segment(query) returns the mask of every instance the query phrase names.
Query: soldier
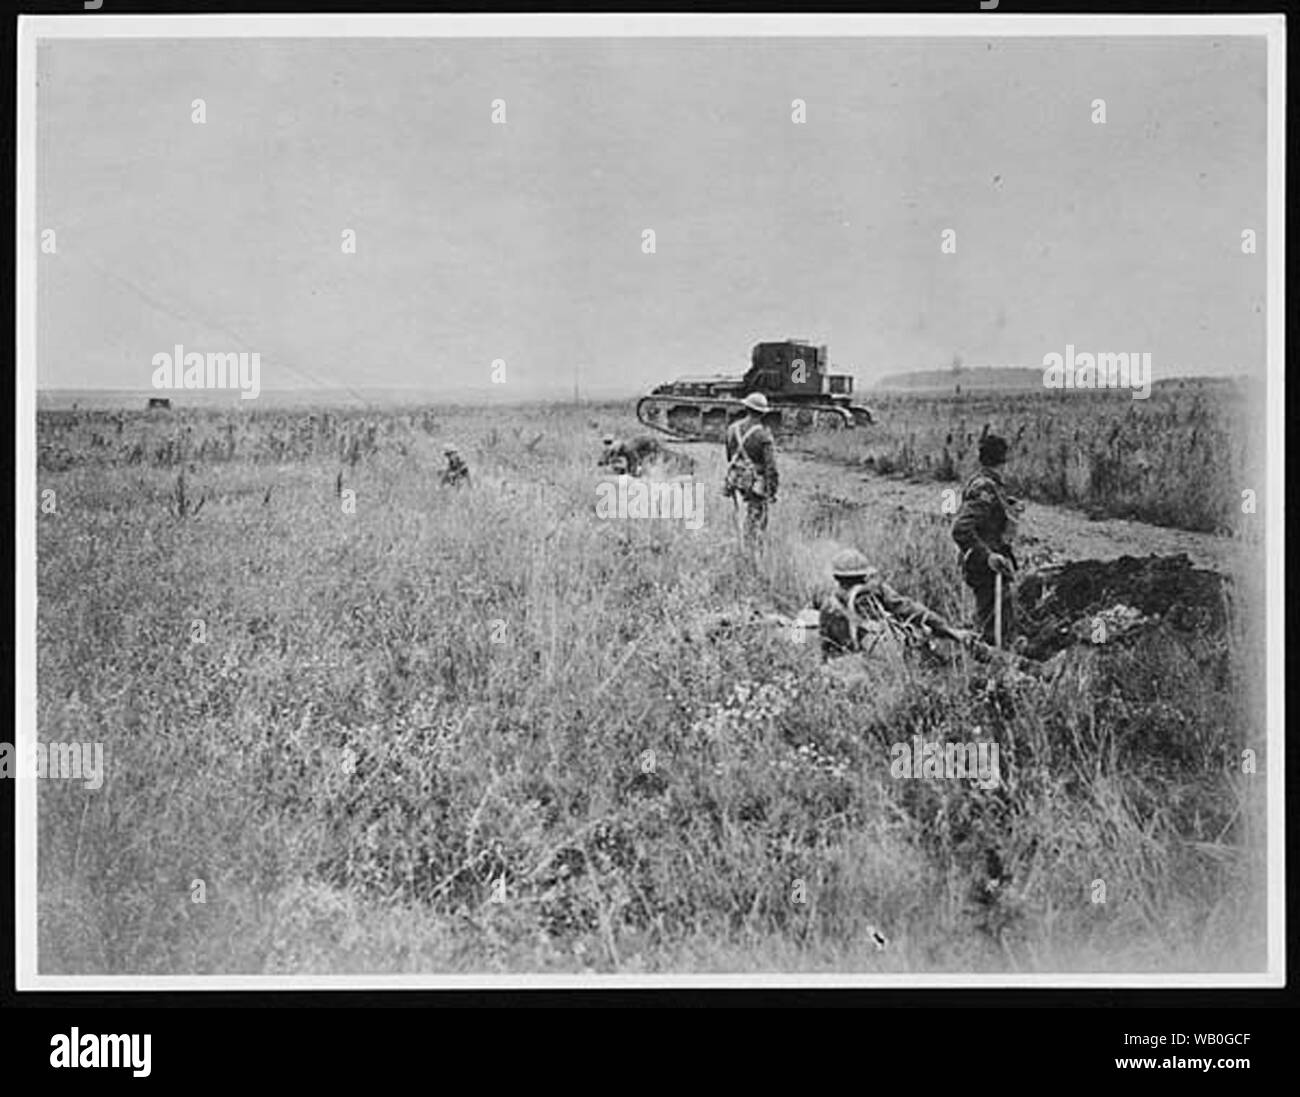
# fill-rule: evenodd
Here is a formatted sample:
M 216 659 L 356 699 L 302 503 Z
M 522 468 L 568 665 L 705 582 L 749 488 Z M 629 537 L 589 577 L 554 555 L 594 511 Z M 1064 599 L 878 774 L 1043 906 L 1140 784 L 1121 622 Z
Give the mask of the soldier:
M 458 487 L 470 485 L 470 470 L 454 444 L 446 444 L 443 451 L 447 461 L 447 467 L 442 471 L 441 483 L 447 486 Z
M 611 434 L 603 438 L 604 449 L 598 465 L 611 467 L 618 474 L 626 473 L 635 476 L 640 475 L 643 462 L 652 454 L 657 445 L 652 439 L 639 438 L 628 441 L 614 438 Z
M 996 435 L 989 434 L 981 438 L 978 451 L 980 466 L 963 487 L 961 505 L 952 528 L 952 536 L 961 551 L 960 562 L 965 582 L 975 593 L 977 625 L 986 643 L 995 644 L 996 576 L 1003 576 L 1000 611 L 1004 638 L 1010 636 L 1014 624 L 1011 585 L 1017 564 L 1011 545 L 1015 533 L 1016 517 L 1021 508 L 1019 502 L 1007 493 L 1001 471 L 1007 460 L 1007 441 Z
M 643 435 L 615 442 L 611 450 L 611 460 L 619 456 L 624 458 L 630 474 L 638 477 L 646 473 L 647 467 L 670 459 L 673 455 L 668 451 L 653 437 Z
M 929 633 L 965 645 L 972 645 L 976 639 L 975 631 L 954 627 L 944 618 L 922 604 L 899 593 L 890 586 L 860 552 L 850 549 L 838 553 L 832 562 L 831 572 L 837 584 L 835 591 L 818 599 L 819 625 L 823 658 L 865 650 L 875 646 L 870 637 L 890 633 L 905 641 L 923 641 Z
M 771 410 L 766 397 L 763 393 L 752 393 L 743 399 L 746 415 L 729 425 L 725 440 L 725 451 L 728 462 L 722 494 L 730 497 L 738 510 L 742 500 L 746 508 L 742 539 L 747 542 L 767 528 L 768 508 L 776 502 L 779 479 L 775 458 L 775 444 L 771 433 L 763 423 L 763 418 Z
M 605 467 L 611 465 L 613 461 L 616 443 L 615 435 L 607 434 L 602 437 L 602 453 L 597 463 L 599 467 Z

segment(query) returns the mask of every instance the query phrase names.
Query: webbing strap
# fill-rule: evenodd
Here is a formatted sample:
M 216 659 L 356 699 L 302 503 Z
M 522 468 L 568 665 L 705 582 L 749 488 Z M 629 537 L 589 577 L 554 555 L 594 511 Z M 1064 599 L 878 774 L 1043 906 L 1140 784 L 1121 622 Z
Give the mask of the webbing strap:
M 913 631 L 914 621 L 911 617 L 905 622 L 899 623 L 883 605 L 868 585 L 863 584 L 853 588 L 848 594 L 847 603 L 856 638 L 856 623 L 863 619 L 855 607 L 858 597 L 864 597 L 878 621 L 885 626 L 886 631 L 905 643 L 916 638 Z
M 728 468 L 734 466 L 737 460 L 742 458 L 757 475 L 757 469 L 746 450 L 745 445 L 749 437 L 762 427 L 761 423 L 756 424 L 742 436 L 739 433 L 740 424 L 738 423 L 729 428 L 734 432 L 737 439 L 737 450 L 730 460 Z

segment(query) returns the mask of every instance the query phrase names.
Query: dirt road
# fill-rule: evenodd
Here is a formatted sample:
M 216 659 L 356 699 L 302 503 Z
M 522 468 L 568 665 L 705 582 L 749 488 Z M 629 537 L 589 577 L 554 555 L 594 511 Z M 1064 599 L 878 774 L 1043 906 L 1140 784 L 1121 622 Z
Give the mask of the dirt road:
M 1185 553 L 1196 566 L 1208 567 L 1225 574 L 1238 574 L 1244 566 L 1263 566 L 1263 546 L 1247 544 L 1234 539 L 1161 527 L 1124 519 L 1092 519 L 1077 511 L 1028 501 L 1017 541 L 1026 551 L 1022 564 L 1064 559 L 1109 559 L 1121 556 L 1171 555 Z M 960 499 L 960 482 L 915 481 L 884 477 L 787 451 L 781 454 L 783 478 L 796 490 L 831 500 L 839 499 L 854 505 L 895 506 L 917 512 L 945 514 L 946 490 L 955 493 L 947 499 Z

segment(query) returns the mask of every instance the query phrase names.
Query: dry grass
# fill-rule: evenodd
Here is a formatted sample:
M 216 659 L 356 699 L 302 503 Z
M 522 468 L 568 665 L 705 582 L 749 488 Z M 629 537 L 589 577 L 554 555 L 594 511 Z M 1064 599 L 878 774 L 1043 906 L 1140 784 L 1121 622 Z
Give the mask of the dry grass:
M 1157 384 L 1147 400 L 1134 400 L 1128 391 L 1075 391 L 950 395 L 886 394 L 872 400 L 881 421 L 868 431 L 823 436 L 807 443 L 811 452 L 849 463 L 868 465 L 878 472 L 947 481 L 956 480 L 974 465 L 979 436 L 986 426 L 1014 441 L 1009 476 L 1016 492 L 1039 502 L 1069 506 L 1099 517 L 1122 517 L 1191 530 L 1229 534 L 1237 533 L 1243 487 L 1263 494 L 1262 440 L 1248 426 L 1248 392 L 1227 382 L 1190 381 Z
M 960 615 L 946 526 L 934 516 L 845 512 L 806 537 L 810 493 L 792 482 L 777 513 L 769 549 L 754 565 L 736 562 L 716 452 L 696 448 L 710 510 L 698 533 L 678 523 L 596 520 L 594 463 L 601 431 L 627 428 L 625 408 L 536 408 L 501 414 L 438 411 L 369 417 L 242 416 L 110 417 L 41 415 L 39 487 L 56 489 L 59 510 L 38 523 L 38 726 L 43 740 L 102 740 L 108 773 L 99 792 L 47 781 L 39 789 L 40 971 L 47 973 L 562 971 L 1008 971 L 1259 968 L 1262 964 L 1262 777 L 1244 778 L 1224 763 L 1249 745 L 1263 758 L 1260 636 L 1241 623 L 1230 639 L 1194 651 L 1170 638 L 1127 651 L 1078 653 L 1053 683 L 1012 690 L 983 682 L 967 668 L 926 668 L 884 655 L 859 682 L 826 677 L 812 649 L 762 629 L 703 643 L 690 627 L 703 614 L 749 604 L 792 611 L 809 598 L 838 544 L 862 546 L 909 592 Z M 1003 787 L 985 792 L 959 781 L 891 780 L 889 746 L 913 736 L 967 740 L 977 725 L 1001 743 Z M 466 494 L 437 487 L 440 442 L 458 440 L 478 479 Z M 206 622 L 207 644 L 190 643 L 193 620 Z M 1107 903 L 1090 902 L 1093 880 L 1106 880 Z M 205 881 L 207 903 L 190 902 L 193 880 Z M 890 939 L 878 952 L 867 931 L 874 924 Z

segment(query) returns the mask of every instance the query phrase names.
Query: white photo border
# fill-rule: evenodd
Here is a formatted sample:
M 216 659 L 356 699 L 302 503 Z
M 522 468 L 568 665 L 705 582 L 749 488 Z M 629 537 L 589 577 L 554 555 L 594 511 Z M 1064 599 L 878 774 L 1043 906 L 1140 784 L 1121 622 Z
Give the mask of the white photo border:
M 16 633 L 15 730 L 19 757 L 29 757 L 36 740 L 36 274 L 37 270 L 35 74 L 38 42 L 59 39 L 174 38 L 613 38 L 1014 37 L 1245 36 L 1267 40 L 1267 385 L 1265 398 L 1268 508 L 1266 514 L 1267 770 L 1267 965 L 1264 971 L 1223 973 L 889 974 L 444 975 L 216 976 L 50 976 L 37 972 L 37 782 L 16 779 L 15 920 L 15 988 L 20 991 L 209 991 L 726 988 L 865 988 L 869 989 L 1046 988 L 1124 989 L 1276 988 L 1285 986 L 1284 552 L 1285 174 L 1286 23 L 1283 15 L 916 15 L 539 14 L 519 15 L 93 15 L 21 16 L 18 23 L 16 221 L 17 252 L 16 505 Z

